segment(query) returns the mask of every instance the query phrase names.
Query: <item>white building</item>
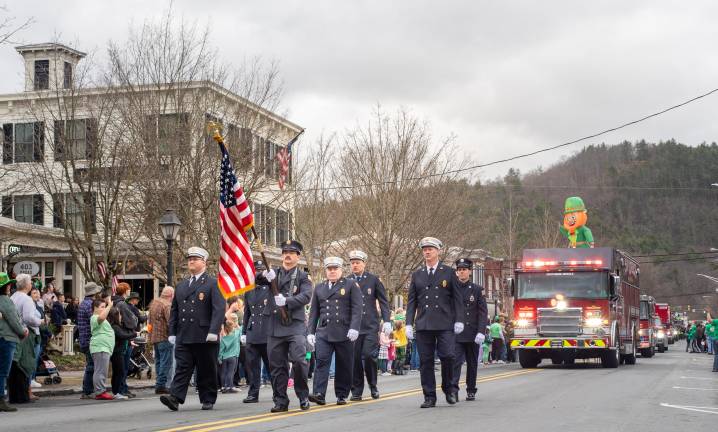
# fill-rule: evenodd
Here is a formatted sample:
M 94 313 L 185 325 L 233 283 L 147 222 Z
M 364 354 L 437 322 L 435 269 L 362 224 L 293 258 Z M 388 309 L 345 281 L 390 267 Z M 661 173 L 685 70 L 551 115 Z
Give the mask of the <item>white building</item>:
M 74 296 L 82 295 L 85 281 L 78 263 L 73 260 L 63 224 L 72 224 L 83 232 L 90 228 L 95 236 L 102 236 L 104 228 L 94 211 L 98 197 L 91 194 L 79 200 L 70 198 L 68 180 L 63 179 L 63 164 L 72 159 L 72 178 L 77 179 L 101 171 L 103 175 L 114 174 L 112 165 L 95 166 L 90 162 L 96 157 L 98 136 L 104 133 L 104 140 L 123 130 L 130 130 L 132 125 L 125 124 L 121 112 L 132 96 L 152 97 L 178 91 L 170 86 L 152 85 L 136 86 L 131 89 L 94 87 L 77 90 L 74 85 L 78 63 L 85 57 L 84 53 L 58 43 L 46 43 L 15 47 L 25 63 L 25 87 L 22 92 L 0 95 L 0 122 L 3 132 L 0 190 L 2 194 L 0 225 L 0 253 L 7 258 L 9 246 L 20 246 L 23 251 L 10 259 L 11 265 L 20 261 L 34 261 L 44 282 L 55 279 L 56 285 Z M 159 161 L 163 156 L 163 139 L 174 145 L 186 145 L 194 151 L 202 139 L 194 140 L 192 134 L 177 136 L 177 125 L 189 127 L 192 118 L 199 127 L 208 120 L 222 120 L 227 136 L 242 142 L 253 170 L 263 174 L 265 186 L 253 196 L 256 226 L 271 258 L 278 258 L 278 245 L 293 235 L 293 201 L 287 192 L 280 194 L 277 184 L 279 172 L 276 153 L 300 131 L 301 127 L 212 82 L 182 82 L 183 92 L 213 102 L 205 112 L 191 112 L 175 104 L 168 104 L 159 115 L 147 116 L 152 141 L 159 146 Z M 160 283 L 154 264 L 138 256 L 126 256 L 124 270 L 117 276 L 142 294 L 145 303 L 157 294 Z M 65 183 L 58 190 L 51 192 L 29 181 L 27 175 L 41 167 L 51 177 Z M 252 118 L 261 120 L 260 126 L 250 127 L 232 124 L 231 113 L 248 111 Z M 114 110 L 100 111 L 94 109 L 110 92 L 117 98 Z M 92 208 L 91 227 L 85 227 L 83 214 L 87 208 Z M 68 99 L 72 102 L 72 116 L 59 112 L 69 105 Z M 136 242 L 140 243 L 147 238 L 137 234 Z M 62 99 L 62 105 L 47 102 Z M 176 135 L 165 136 L 168 129 Z

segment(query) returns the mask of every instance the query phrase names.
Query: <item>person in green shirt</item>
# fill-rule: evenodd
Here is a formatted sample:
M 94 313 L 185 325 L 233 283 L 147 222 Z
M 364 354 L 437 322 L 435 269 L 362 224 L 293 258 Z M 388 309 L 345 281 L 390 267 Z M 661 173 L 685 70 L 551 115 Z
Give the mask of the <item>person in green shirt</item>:
M 107 320 L 108 315 L 112 306 L 112 300 L 108 297 L 106 300 L 100 299 L 93 301 L 93 314 L 90 319 L 91 337 L 89 347 L 94 365 L 93 384 L 95 392 L 95 399 L 102 400 L 113 400 L 113 395 L 106 391 L 105 382 L 108 372 L 111 355 L 114 349 L 115 341 L 115 335 L 111 325 Z
M 494 320 L 489 329 L 492 342 L 491 358 L 493 362 L 503 362 L 502 359 L 504 340 L 503 327 L 501 323 L 501 318 L 497 315 Z
M 718 319 L 713 318 L 709 311 L 707 314 L 708 323 L 710 326 L 710 333 L 707 334 L 712 342 L 713 353 L 714 359 L 712 372 L 718 372 Z
M 238 362 L 240 351 L 240 332 L 238 324 L 233 320 L 237 318 L 232 316 L 232 319 L 227 320 L 224 325 L 220 342 L 219 356 L 219 363 L 221 366 L 221 393 L 235 393 L 238 391 L 234 387 L 234 377 Z
M 0 412 L 14 412 L 18 409 L 8 405 L 5 399 L 5 389 L 7 380 L 11 367 L 17 344 L 28 335 L 28 330 L 22 321 L 15 305 L 9 296 L 9 292 L 11 285 L 14 281 L 5 273 L 0 273 Z

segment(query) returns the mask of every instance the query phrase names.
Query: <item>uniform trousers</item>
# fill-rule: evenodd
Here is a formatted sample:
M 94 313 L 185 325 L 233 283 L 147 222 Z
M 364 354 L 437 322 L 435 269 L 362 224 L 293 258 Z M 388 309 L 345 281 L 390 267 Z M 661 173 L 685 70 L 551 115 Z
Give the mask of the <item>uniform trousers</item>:
M 269 336 L 267 348 L 273 391 L 273 399 L 276 405 L 287 407 L 289 404 L 289 399 L 287 393 L 289 374 L 289 364 L 291 361 L 295 393 L 300 400 L 308 399 L 309 391 L 307 380 L 307 375 L 308 369 L 306 359 L 306 339 L 304 335 L 291 335 L 280 337 Z
M 175 349 L 176 370 L 170 388 L 170 394 L 176 398 L 180 403 L 184 403 L 191 378 L 196 368 L 196 383 L 200 402 L 214 404 L 217 398 L 218 386 L 218 365 L 219 343 L 194 343 L 192 344 L 176 344 Z
M 267 344 L 259 344 L 247 343 L 245 354 L 247 368 L 246 370 L 249 387 L 248 396 L 253 397 L 258 397 L 262 379 L 262 362 L 264 362 L 265 367 L 269 368 L 269 360 L 267 350 Z
M 354 366 L 352 386 L 351 391 L 354 396 L 362 396 L 364 387 L 364 376 L 366 376 L 366 380 L 369 386 L 370 390 L 375 390 L 377 386 L 377 361 L 379 350 L 379 346 L 378 333 L 373 332 L 366 334 L 361 334 L 358 339 L 354 342 Z
M 472 341 L 470 342 L 455 342 L 455 353 L 454 366 L 452 380 L 452 386 L 455 393 L 459 392 L 459 381 L 461 374 L 461 370 L 463 362 L 466 361 L 466 387 L 467 393 L 476 393 L 476 386 L 478 363 L 479 349 L 479 345 Z
M 434 357 L 436 352 L 441 362 L 441 373 L 442 381 L 441 385 L 442 391 L 446 394 L 453 393 L 452 382 L 454 359 L 455 334 L 450 330 L 418 330 L 416 333 L 416 345 L 418 349 L 420 361 L 420 374 L 423 393 L 426 398 L 436 400 L 436 380 L 434 372 Z
M 334 386 L 335 394 L 337 398 L 346 398 L 349 394 L 352 384 L 354 347 L 352 342 L 348 340 L 340 342 L 331 342 L 320 336 L 316 336 L 316 354 L 317 358 L 316 369 L 313 380 L 313 392 L 316 396 L 317 394 L 326 395 L 329 377 L 329 371 L 333 355 L 334 355 L 336 364 Z

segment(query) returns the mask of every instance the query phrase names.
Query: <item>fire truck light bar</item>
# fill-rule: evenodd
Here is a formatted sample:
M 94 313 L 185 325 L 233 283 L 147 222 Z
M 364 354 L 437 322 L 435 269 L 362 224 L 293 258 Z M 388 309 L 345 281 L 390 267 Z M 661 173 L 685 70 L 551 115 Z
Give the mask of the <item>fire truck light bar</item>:
M 563 261 L 548 261 L 536 260 L 534 261 L 527 261 L 523 263 L 524 267 L 540 268 L 545 267 L 570 266 L 600 266 L 603 264 L 602 260 L 585 260 L 577 261 L 579 260 Z

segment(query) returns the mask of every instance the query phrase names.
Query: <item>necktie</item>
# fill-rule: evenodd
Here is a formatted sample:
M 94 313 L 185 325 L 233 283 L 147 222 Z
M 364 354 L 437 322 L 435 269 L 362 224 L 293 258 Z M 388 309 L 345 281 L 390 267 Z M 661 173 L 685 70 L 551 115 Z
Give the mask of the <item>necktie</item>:
M 429 275 L 430 277 L 434 275 L 434 268 L 430 268 L 429 271 Z
M 331 290 L 333 287 L 333 283 L 331 282 L 329 282 L 329 289 Z
M 190 280 L 189 286 L 191 287 L 194 283 L 196 279 L 195 280 L 195 276 L 192 276 Z

